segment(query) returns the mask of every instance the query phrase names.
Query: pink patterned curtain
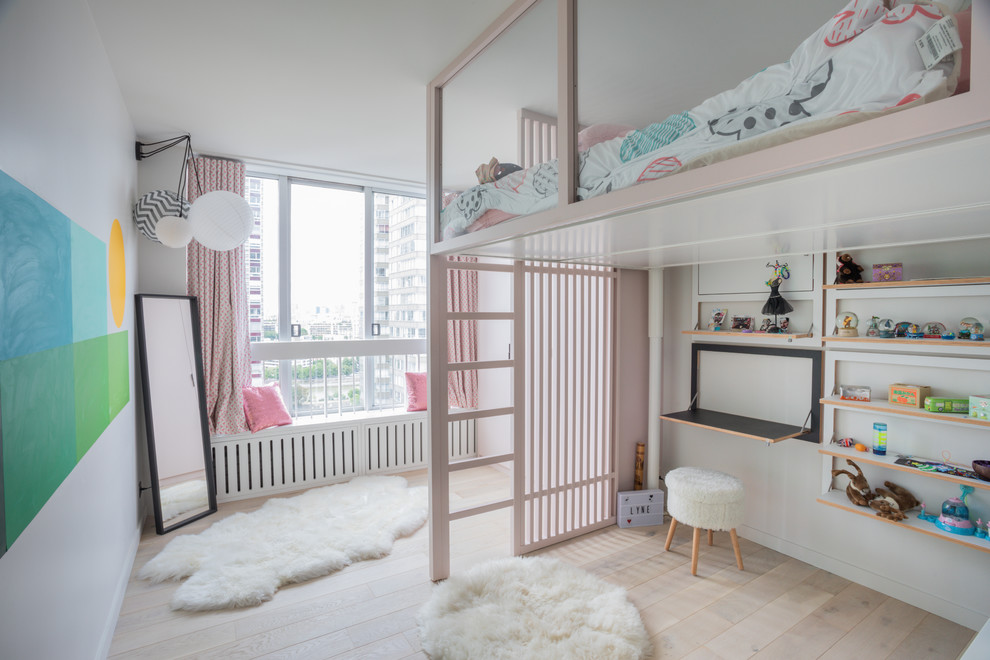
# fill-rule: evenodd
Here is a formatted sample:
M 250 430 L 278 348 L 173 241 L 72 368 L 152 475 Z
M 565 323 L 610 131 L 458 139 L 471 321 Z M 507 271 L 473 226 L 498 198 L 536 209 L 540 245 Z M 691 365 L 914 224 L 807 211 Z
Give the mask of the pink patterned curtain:
M 471 270 L 448 269 L 447 290 L 448 312 L 478 312 L 478 272 Z M 448 362 L 478 361 L 477 341 L 477 320 L 456 320 L 448 322 Z M 448 403 L 451 407 L 470 408 L 478 408 L 478 376 L 476 370 L 450 372 L 448 376 Z M 478 262 L 476 257 L 449 257 L 449 261 Z
M 194 240 L 187 246 L 187 294 L 198 297 L 207 407 L 210 434 L 234 434 L 248 430 L 243 410 L 242 386 L 250 385 L 250 354 L 248 334 L 248 312 L 244 245 L 224 252 L 213 251 Z M 229 191 L 243 196 L 245 180 L 245 166 L 243 162 L 207 157 L 196 157 L 190 160 L 187 172 L 187 199 L 191 203 L 202 194 L 219 190 Z

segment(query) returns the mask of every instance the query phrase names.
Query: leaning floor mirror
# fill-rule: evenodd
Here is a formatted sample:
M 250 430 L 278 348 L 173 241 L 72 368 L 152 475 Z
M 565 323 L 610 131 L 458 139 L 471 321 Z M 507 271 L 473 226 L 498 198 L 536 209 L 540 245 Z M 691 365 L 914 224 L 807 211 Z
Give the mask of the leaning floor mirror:
M 156 531 L 163 534 L 215 512 L 217 508 L 206 406 L 197 298 L 186 296 L 137 294 L 135 298 L 144 408 Z

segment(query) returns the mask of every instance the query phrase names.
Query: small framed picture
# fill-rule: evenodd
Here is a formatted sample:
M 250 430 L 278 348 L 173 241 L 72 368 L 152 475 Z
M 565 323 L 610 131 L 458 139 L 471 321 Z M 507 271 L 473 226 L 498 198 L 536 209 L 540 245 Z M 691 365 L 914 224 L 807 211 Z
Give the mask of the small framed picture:
M 769 330 L 773 323 L 772 319 L 768 318 L 769 317 L 764 317 L 760 327 L 759 332 L 766 332 Z
M 732 322 L 731 329 L 735 331 L 753 331 L 753 317 L 749 316 L 734 315 L 732 318 Z
M 711 312 L 710 321 L 708 328 L 710 330 L 721 330 L 726 321 L 728 309 L 724 308 L 713 308 Z

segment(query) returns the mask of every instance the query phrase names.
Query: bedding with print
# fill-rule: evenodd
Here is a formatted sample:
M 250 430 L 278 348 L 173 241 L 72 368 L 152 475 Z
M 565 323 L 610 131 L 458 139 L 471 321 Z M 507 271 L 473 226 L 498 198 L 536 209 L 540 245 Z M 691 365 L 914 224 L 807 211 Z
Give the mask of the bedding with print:
M 897 3 L 889 11 L 882 0 L 854 0 L 798 46 L 788 61 L 765 68 L 731 89 L 712 97 L 693 108 L 626 135 L 599 143 L 578 154 L 578 199 L 585 199 L 692 168 L 950 96 L 958 80 L 961 58 L 953 55 L 927 71 L 914 42 L 944 16 L 940 6 L 925 4 Z M 440 213 L 443 240 L 465 233 L 487 210 L 496 209 L 515 215 L 544 211 L 557 206 L 557 163 L 554 159 L 465 191 Z

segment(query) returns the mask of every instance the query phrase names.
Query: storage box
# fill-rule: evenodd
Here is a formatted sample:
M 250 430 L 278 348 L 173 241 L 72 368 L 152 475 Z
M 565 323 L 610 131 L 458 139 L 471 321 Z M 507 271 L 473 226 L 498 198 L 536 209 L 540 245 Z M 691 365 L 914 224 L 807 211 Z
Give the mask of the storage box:
M 871 401 L 871 388 L 868 386 L 840 385 L 840 399 L 860 401 Z
M 969 400 L 969 416 L 973 418 L 990 421 L 990 393 L 983 395 L 970 395 Z
M 622 491 L 618 493 L 618 526 L 623 528 L 630 527 L 658 525 L 663 524 L 664 491 L 658 489 L 654 490 Z
M 966 414 L 969 410 L 970 399 L 934 397 L 926 397 L 924 406 L 926 411 L 944 413 L 959 413 Z
M 899 383 L 889 385 L 889 402 L 893 404 L 903 405 L 923 409 L 925 398 L 931 395 L 931 388 L 927 386 L 914 385 Z
M 898 281 L 902 281 L 902 263 L 873 264 L 872 272 L 872 282 Z

